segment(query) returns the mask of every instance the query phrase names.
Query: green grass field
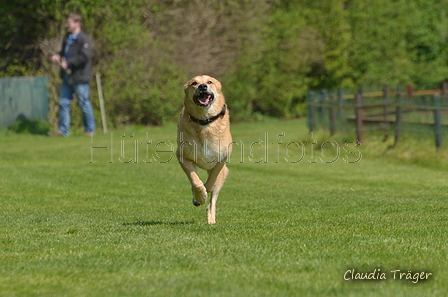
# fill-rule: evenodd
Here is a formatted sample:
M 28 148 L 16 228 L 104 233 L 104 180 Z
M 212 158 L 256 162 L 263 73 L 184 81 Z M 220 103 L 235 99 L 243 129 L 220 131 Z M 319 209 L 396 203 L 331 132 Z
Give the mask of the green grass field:
M 205 206 L 195 208 L 191 202 L 190 186 L 171 150 L 175 148 L 175 125 L 159 128 L 130 128 L 91 138 L 75 134 L 68 138 L 56 138 L 0 132 L 1 195 L 0 204 L 0 296 L 446 296 L 448 289 L 447 217 L 448 203 L 447 172 L 443 155 L 436 160 L 413 162 L 412 157 L 376 151 L 379 146 L 364 144 L 359 147 L 341 145 L 338 158 L 336 146 L 326 145 L 323 157 L 318 148 L 311 153 L 311 145 L 307 144 L 302 152 L 298 141 L 312 143 L 303 121 L 269 121 L 261 123 L 233 124 L 234 152 L 229 162 L 230 174 L 218 200 L 217 225 L 206 225 Z M 386 280 L 348 280 L 351 268 L 358 272 L 384 271 Z M 399 273 L 431 272 L 428 281 L 399 280 Z M 319 143 L 327 139 L 320 133 Z M 393 270 L 400 270 L 393 279 Z M 267 135 L 269 147 L 264 146 Z

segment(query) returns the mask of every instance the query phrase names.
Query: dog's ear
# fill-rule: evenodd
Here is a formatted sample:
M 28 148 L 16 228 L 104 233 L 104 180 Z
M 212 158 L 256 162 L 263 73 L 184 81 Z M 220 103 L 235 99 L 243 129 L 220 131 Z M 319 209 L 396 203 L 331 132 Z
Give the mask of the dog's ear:
M 222 85 L 221 85 L 220 81 L 219 81 L 216 79 L 215 78 L 211 78 L 211 80 L 215 86 L 217 91 L 220 92 L 222 91 Z
M 191 80 L 190 80 L 184 85 L 184 89 L 185 95 L 189 96 L 188 95 L 188 91 L 191 84 L 193 80 L 192 78 Z

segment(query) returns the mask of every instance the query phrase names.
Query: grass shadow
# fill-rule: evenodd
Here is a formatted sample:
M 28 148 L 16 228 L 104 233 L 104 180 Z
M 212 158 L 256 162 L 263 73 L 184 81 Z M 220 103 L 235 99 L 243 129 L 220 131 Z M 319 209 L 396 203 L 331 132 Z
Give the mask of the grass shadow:
M 124 226 L 146 226 L 165 225 L 173 225 L 171 226 L 180 225 L 187 225 L 195 223 L 192 221 L 183 221 L 173 222 L 155 221 L 137 221 L 139 222 L 125 223 L 121 224 Z

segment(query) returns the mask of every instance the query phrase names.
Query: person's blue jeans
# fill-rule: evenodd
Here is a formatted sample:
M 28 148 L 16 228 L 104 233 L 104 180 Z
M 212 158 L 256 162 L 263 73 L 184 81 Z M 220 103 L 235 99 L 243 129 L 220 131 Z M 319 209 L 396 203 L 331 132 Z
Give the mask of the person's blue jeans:
M 73 93 L 75 93 L 77 97 L 79 105 L 82 111 L 83 115 L 84 128 L 85 132 L 95 132 L 95 123 L 92 106 L 89 100 L 89 83 L 77 83 L 70 86 L 67 82 L 65 78 L 61 86 L 59 101 L 59 132 L 65 136 L 68 136 L 68 133 L 70 125 L 70 106 L 73 97 Z

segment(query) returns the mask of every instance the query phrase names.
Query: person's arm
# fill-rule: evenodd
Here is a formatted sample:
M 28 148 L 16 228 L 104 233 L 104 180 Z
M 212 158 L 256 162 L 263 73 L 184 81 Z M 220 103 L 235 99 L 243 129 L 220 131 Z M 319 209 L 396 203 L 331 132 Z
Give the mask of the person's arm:
M 64 56 L 65 42 L 66 39 L 64 37 L 62 44 L 61 50 L 57 53 L 53 55 L 52 54 L 51 61 L 55 64 L 60 64 L 61 62 L 61 57 L 63 57 Z

